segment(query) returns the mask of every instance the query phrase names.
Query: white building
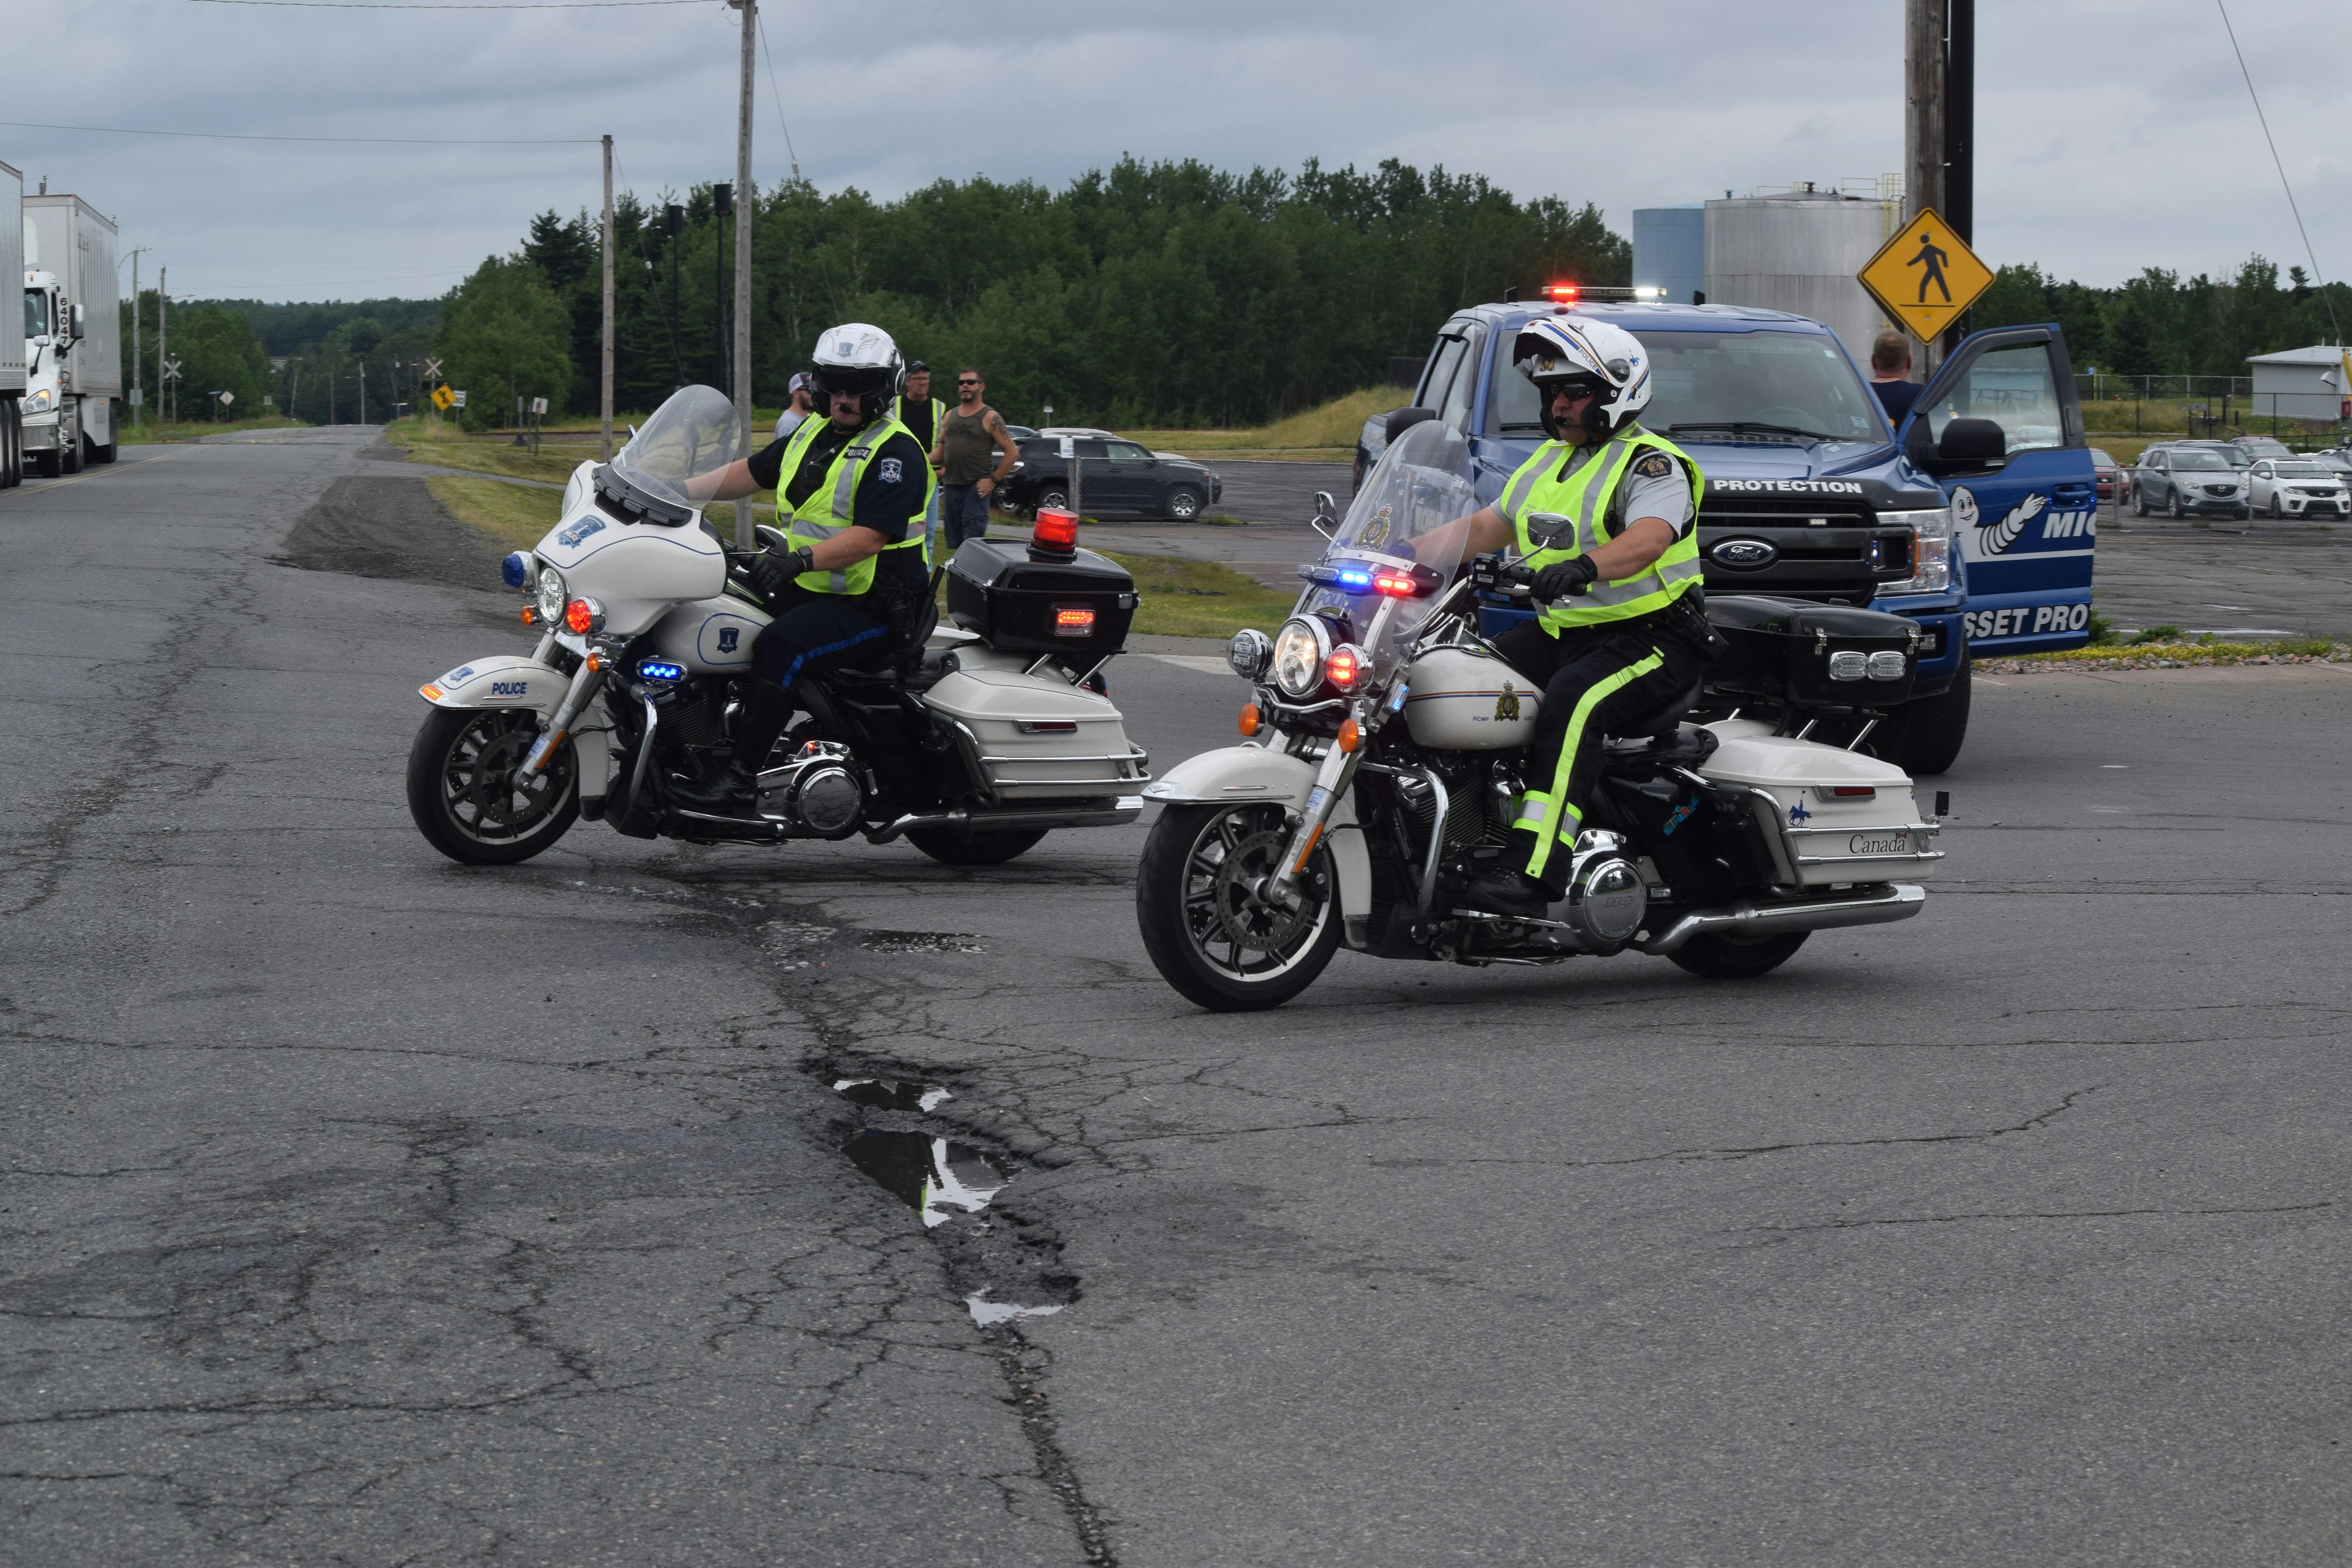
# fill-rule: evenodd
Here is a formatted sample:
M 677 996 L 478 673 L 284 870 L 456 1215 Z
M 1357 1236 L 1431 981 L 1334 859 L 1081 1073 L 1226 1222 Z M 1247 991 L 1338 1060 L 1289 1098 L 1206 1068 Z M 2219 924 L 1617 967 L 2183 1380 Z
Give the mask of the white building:
M 2319 345 L 2248 357 L 2252 370 L 2252 394 L 2249 411 L 2252 416 L 2331 422 L 2352 416 L 2352 366 L 2343 348 Z

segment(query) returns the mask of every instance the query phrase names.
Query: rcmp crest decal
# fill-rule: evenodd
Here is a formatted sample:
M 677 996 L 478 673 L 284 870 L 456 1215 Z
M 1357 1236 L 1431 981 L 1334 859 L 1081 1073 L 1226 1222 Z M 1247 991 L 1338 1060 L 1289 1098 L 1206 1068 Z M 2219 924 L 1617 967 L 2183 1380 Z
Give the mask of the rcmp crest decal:
M 1497 700 L 1494 715 L 1496 721 L 1515 722 L 1521 719 L 1521 703 L 1519 696 L 1512 683 L 1506 679 L 1503 689 Z

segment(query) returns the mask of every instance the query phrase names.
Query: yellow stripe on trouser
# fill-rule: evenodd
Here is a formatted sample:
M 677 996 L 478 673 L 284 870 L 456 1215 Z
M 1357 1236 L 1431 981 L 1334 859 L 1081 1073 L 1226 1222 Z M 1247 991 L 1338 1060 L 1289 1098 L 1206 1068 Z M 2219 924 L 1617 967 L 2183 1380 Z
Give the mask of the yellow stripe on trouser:
M 1598 681 L 1582 694 L 1573 710 L 1559 746 L 1555 771 L 1549 791 L 1528 791 L 1514 828 L 1532 832 L 1537 842 L 1525 869 L 1530 877 L 1540 877 L 1555 842 L 1572 842 L 1580 826 L 1581 811 L 1566 798 L 1568 785 L 1587 723 L 1597 705 L 1626 686 L 1664 667 L 1663 656 L 1654 648 L 1648 657 Z

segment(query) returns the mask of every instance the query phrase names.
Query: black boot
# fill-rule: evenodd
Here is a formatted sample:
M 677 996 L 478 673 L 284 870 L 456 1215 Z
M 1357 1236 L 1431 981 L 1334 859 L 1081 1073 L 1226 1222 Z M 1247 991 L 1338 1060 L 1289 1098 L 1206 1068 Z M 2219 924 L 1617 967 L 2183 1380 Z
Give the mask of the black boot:
M 713 778 L 672 784 L 669 793 L 672 803 L 683 809 L 755 821 L 761 819 L 757 807 L 759 773 L 794 710 L 791 698 L 782 689 L 765 681 L 755 681 L 751 697 L 737 718 L 735 747 L 730 759 Z
M 1496 913 L 1539 916 L 1562 896 L 1534 877 L 1513 867 L 1525 865 L 1532 857 L 1538 843 L 1533 834 L 1524 829 L 1515 829 L 1508 837 L 1509 849 L 1502 859 L 1477 873 L 1463 893 L 1463 907 Z

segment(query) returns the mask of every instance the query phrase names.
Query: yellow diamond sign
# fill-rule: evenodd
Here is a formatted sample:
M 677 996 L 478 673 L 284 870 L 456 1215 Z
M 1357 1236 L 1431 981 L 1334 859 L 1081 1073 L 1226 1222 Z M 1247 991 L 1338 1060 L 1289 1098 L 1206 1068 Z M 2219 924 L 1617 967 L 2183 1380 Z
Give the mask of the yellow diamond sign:
M 1888 313 L 1922 341 L 1931 341 L 1957 321 L 1965 310 L 1993 282 L 1994 275 L 1934 210 L 1927 208 L 1902 226 L 1857 274 L 1857 279 Z
M 449 388 L 444 385 L 436 388 L 431 395 L 431 401 L 436 408 L 445 411 L 451 407 L 454 402 L 454 396 Z

